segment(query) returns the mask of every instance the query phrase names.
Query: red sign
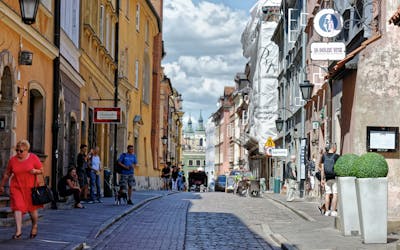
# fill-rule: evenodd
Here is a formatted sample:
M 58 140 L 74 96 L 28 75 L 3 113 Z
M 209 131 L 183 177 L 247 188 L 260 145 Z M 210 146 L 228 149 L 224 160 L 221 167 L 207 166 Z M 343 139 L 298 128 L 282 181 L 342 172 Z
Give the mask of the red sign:
M 96 123 L 113 123 L 111 124 L 121 123 L 121 108 L 119 107 L 95 107 L 94 109 L 94 113 L 93 122 Z

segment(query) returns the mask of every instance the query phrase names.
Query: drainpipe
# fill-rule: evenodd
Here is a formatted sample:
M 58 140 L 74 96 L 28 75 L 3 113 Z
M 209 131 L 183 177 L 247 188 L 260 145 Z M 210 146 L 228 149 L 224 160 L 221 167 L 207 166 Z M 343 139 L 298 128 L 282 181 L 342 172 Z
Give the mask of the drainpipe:
M 59 106 L 60 80 L 60 56 L 58 55 L 53 61 L 53 114 L 52 137 L 52 158 L 51 181 L 51 185 L 53 193 L 56 194 L 57 192 L 57 178 L 59 169 L 58 164 L 58 158 L 59 154 L 58 147 L 59 144 L 58 137 L 60 123 Z M 61 4 L 60 0 L 55 0 L 54 21 L 54 44 L 59 51 L 60 48 L 60 12 Z M 56 201 L 53 201 L 51 205 L 51 209 L 57 209 Z
M 303 104 L 301 108 L 301 137 L 299 142 L 300 148 L 299 154 L 300 166 L 300 177 L 300 197 L 304 197 L 304 184 L 306 176 L 305 169 L 305 155 L 306 145 L 302 145 L 303 140 L 305 140 L 305 116 L 306 111 Z M 305 27 L 303 27 L 302 38 L 302 68 L 303 73 L 302 82 L 307 81 L 306 65 L 307 39 L 307 34 L 305 30 Z M 303 1 L 302 12 L 306 13 L 307 11 L 307 1 Z
M 119 73 L 118 66 L 119 44 L 119 18 L 120 4 L 120 0 L 116 1 L 116 7 L 117 21 L 115 25 L 115 44 L 114 57 L 114 61 L 116 65 L 116 68 L 114 72 L 114 107 L 118 107 L 118 93 Z M 117 162 L 118 151 L 117 150 L 118 124 L 114 124 L 114 144 L 113 163 Z M 113 184 L 116 185 L 116 173 L 113 165 Z

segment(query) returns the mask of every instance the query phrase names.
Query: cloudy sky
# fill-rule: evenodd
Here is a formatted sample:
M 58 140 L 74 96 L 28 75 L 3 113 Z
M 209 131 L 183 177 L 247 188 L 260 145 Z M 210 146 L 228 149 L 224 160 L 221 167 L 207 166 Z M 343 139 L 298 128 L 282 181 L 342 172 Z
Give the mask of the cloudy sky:
M 163 37 L 166 54 L 163 63 L 167 77 L 171 79 L 172 84 L 182 95 L 185 126 L 190 114 L 194 123 L 196 122 L 201 111 L 205 122 L 210 115 L 216 111 L 218 99 L 223 93 L 224 86 L 234 86 L 234 78 L 236 73 L 244 71 L 246 60 L 242 54 L 241 35 L 249 18 L 249 10 L 258 0 L 166 0 L 164 4 Z

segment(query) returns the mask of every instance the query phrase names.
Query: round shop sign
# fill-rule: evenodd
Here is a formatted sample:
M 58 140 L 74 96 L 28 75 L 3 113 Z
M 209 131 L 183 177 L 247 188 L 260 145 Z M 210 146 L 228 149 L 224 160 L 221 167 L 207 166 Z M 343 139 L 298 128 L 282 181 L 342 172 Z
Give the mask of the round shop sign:
M 341 31 L 343 27 L 343 19 L 341 15 L 337 12 L 332 9 L 323 9 L 316 14 L 313 25 L 316 32 L 323 37 L 334 37 L 338 35 Z

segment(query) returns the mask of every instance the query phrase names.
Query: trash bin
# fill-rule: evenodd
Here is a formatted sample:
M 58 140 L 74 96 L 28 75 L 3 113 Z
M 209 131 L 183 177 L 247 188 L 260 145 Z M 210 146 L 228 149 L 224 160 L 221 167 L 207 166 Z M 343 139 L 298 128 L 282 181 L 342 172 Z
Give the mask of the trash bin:
M 280 181 L 280 177 L 276 177 L 274 180 L 274 193 L 280 193 L 280 183 L 281 185 Z
M 112 173 L 110 169 L 105 169 L 104 172 L 104 197 L 112 197 L 113 195 L 112 187 L 111 183 L 112 177 Z

